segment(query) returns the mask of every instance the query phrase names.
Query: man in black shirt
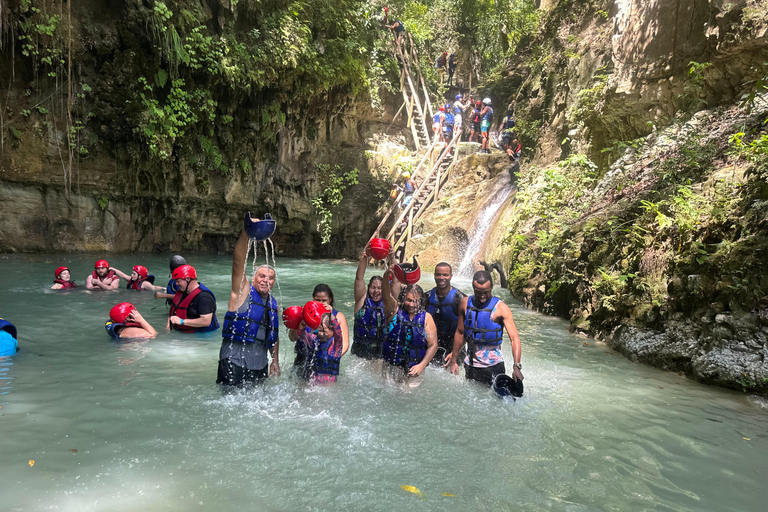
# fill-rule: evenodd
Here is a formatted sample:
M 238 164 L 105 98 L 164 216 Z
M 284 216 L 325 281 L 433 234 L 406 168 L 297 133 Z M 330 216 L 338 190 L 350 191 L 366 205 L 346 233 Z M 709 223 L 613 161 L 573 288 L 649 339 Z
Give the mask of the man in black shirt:
M 176 282 L 178 290 L 175 295 L 170 310 L 167 328 L 189 333 L 194 332 L 208 332 L 220 328 L 215 314 L 216 308 L 216 300 L 212 292 L 203 285 L 198 282 L 195 269 L 189 265 L 183 265 L 173 270 L 172 277 Z

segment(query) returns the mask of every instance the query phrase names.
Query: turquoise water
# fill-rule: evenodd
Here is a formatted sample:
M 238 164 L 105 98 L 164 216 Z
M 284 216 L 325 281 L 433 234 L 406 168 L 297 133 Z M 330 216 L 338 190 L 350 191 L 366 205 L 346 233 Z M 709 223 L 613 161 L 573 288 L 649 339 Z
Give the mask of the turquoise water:
M 383 384 L 367 363 L 349 354 L 343 358 L 340 381 L 331 387 L 307 388 L 288 377 L 293 348 L 284 336 L 280 352 L 284 375 L 259 388 L 226 393 L 214 384 L 221 334 L 191 336 L 164 332 L 166 306 L 147 292 L 55 292 L 48 290 L 55 267 L 67 264 L 80 285 L 99 255 L 0 256 L 4 279 L 0 315 L 19 326 L 21 352 L 0 364 L 0 509 L 101 511 L 192 510 L 457 510 L 764 510 L 768 495 L 768 411 L 761 399 L 697 384 L 678 376 L 634 364 L 593 341 L 570 336 L 563 321 L 526 311 L 503 290 L 495 290 L 512 308 L 521 335 L 526 395 L 515 403 L 498 400 L 488 390 L 430 367 L 421 387 L 409 393 Z M 284 307 L 305 302 L 318 281 L 332 285 L 338 306 L 351 320 L 353 263 L 277 259 L 280 288 L 274 291 Z M 109 340 L 103 325 L 112 304 L 131 300 L 160 333 L 155 340 L 117 343 Z M 218 296 L 220 321 L 226 308 L 231 258 L 187 255 L 203 282 Z M 107 259 L 124 272 L 139 262 L 166 284 L 168 255 L 119 255 Z M 402 490 L 400 485 L 419 487 L 424 498 Z M 468 281 L 453 283 L 468 291 Z

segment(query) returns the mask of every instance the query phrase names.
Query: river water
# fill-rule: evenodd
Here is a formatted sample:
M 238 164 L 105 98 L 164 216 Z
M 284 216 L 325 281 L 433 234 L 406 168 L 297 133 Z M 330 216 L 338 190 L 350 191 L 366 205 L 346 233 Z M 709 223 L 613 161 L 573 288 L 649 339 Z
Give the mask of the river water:
M 297 384 L 286 374 L 256 389 L 225 392 L 214 384 L 220 335 L 182 335 L 163 332 L 167 308 L 147 292 L 53 292 L 48 289 L 55 267 L 67 264 L 81 285 L 98 255 L 0 256 L 5 291 L 0 297 L 0 315 L 18 325 L 21 352 L 0 362 L 0 510 L 62 510 L 91 511 L 358 510 L 544 510 L 764 510 L 768 497 L 768 411 L 759 398 L 700 385 L 679 376 L 632 363 L 595 342 L 569 335 L 564 321 L 529 312 L 502 290 L 494 291 L 511 305 L 521 335 L 526 395 L 516 402 L 502 401 L 483 388 L 436 369 L 427 369 L 423 386 L 409 393 L 383 384 L 366 363 L 349 354 L 343 358 L 338 384 L 314 389 Z M 338 308 L 351 318 L 354 265 L 342 262 L 277 259 L 283 305 L 304 304 L 316 282 L 327 282 L 335 291 Z M 102 326 L 113 303 L 125 300 L 133 301 L 160 333 L 153 341 L 111 342 Z M 226 308 L 231 261 L 227 256 L 187 256 L 219 300 L 220 321 Z M 118 255 L 108 260 L 123 271 L 140 262 L 159 275 L 158 282 L 167 283 L 167 255 Z M 280 348 L 283 370 L 290 368 L 293 347 L 285 341 Z M 404 491 L 400 485 L 416 486 L 424 496 Z M 468 281 L 454 282 L 467 292 Z M 432 286 L 428 275 L 421 284 Z

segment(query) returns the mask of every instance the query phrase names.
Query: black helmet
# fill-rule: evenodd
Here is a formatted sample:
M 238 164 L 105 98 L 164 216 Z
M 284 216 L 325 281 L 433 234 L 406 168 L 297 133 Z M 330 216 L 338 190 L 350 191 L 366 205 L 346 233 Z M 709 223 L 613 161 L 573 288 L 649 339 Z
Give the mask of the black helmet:
M 179 255 L 175 255 L 171 257 L 170 262 L 170 270 L 172 271 L 181 266 L 186 264 L 186 259 Z

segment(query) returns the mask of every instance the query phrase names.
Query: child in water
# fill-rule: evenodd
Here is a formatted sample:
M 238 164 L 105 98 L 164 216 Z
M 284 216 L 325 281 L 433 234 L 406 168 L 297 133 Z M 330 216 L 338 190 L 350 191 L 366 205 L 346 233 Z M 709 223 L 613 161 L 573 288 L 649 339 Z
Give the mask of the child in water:
M 343 350 L 343 339 L 341 327 L 331 313 L 324 313 L 321 318 L 320 326 L 314 331 L 303 323 L 299 329 L 290 331 L 290 339 L 296 339 L 296 357 L 294 363 L 294 369 L 300 378 L 319 384 L 336 382 L 339 371 L 339 365 Z

